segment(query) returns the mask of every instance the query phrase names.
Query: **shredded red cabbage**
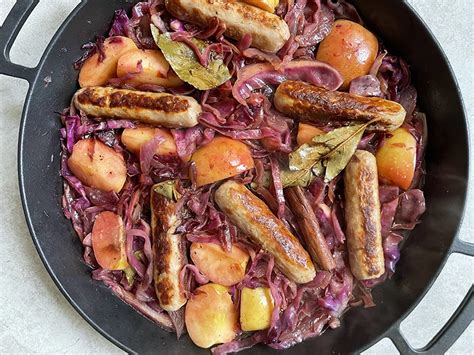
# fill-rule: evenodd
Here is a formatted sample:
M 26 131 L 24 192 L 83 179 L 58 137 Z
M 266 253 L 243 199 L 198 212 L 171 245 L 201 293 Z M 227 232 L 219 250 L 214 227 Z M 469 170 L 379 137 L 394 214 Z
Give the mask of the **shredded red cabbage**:
M 92 56 L 97 53 L 99 54 L 99 62 L 101 62 L 105 59 L 105 54 L 103 48 L 104 43 L 104 39 L 102 36 L 98 36 L 95 42 L 90 42 L 85 44 L 80 48 L 85 51 L 83 55 L 77 60 L 74 63 L 74 68 L 77 70 L 81 69 L 84 62 Z
M 270 85 L 277 85 L 286 80 L 301 80 L 331 90 L 337 90 L 343 81 L 341 75 L 332 67 L 324 63 L 313 60 L 297 60 L 284 65 L 280 65 L 277 71 L 272 64 L 262 63 L 248 65 L 238 72 L 237 79 L 233 87 L 233 95 L 236 100 L 243 105 L 247 105 L 246 99 L 249 98 L 252 92 Z
M 356 78 L 351 81 L 349 91 L 351 94 L 363 96 L 381 96 L 382 94 L 380 87 L 380 83 L 378 79 L 371 75 L 366 75 Z

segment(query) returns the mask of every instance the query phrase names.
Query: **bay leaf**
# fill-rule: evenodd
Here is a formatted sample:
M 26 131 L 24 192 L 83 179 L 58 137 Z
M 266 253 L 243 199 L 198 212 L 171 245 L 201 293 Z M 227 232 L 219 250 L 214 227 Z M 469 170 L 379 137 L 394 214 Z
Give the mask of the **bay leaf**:
M 295 171 L 300 171 L 311 170 L 316 176 L 323 176 L 327 183 L 337 176 L 347 165 L 355 152 L 367 126 L 374 121 L 367 122 L 369 123 L 338 128 L 325 134 L 316 136 L 312 140 L 311 145 L 305 144 L 290 154 L 289 161 L 290 170 Z
M 295 151 L 290 154 L 289 159 L 289 167 L 291 171 L 307 170 L 312 168 L 316 161 L 318 161 L 328 151 L 325 147 L 309 145 L 310 144 L 303 144 Z
M 323 163 L 325 166 L 325 182 L 329 182 L 337 176 L 347 165 L 356 151 L 358 145 L 361 140 L 364 133 L 365 129 L 364 125 L 361 125 L 357 130 L 353 127 L 343 127 L 346 128 L 353 128 L 344 134 L 348 135 L 343 143 L 336 147 L 329 153 L 324 157 Z M 315 144 L 319 144 L 314 140 Z
M 169 180 L 153 185 L 153 187 L 152 188 L 154 192 L 162 195 L 169 199 L 174 201 L 176 202 L 181 196 L 181 195 L 177 190 L 177 181 L 175 180 Z
M 310 184 L 314 177 L 310 170 L 291 171 L 287 168 L 280 166 L 280 177 L 283 187 L 284 188 L 297 186 L 306 187 Z M 263 177 L 262 181 L 261 186 L 268 189 L 272 181 L 272 177 L 270 171 L 265 171 Z M 258 187 L 257 183 L 253 182 L 249 185 L 252 190 L 256 190 Z
M 124 272 L 129 286 L 132 286 L 134 281 L 135 276 L 136 274 L 135 269 L 134 269 L 130 266 L 129 266 L 123 270 Z
M 146 261 L 144 252 L 142 251 L 144 250 L 138 250 L 133 253 L 136 258 L 141 262 L 142 262 L 142 263 Z
M 306 187 L 310 184 L 314 177 L 310 170 L 305 170 L 293 171 L 286 169 L 281 169 L 281 179 L 283 188 L 290 187 L 295 187 L 297 186 Z
M 323 165 L 323 161 L 320 161 L 316 162 L 312 169 L 313 174 L 317 176 L 323 176 L 325 173 L 325 166 Z
M 151 29 L 152 35 L 157 45 L 162 52 L 165 58 L 180 79 L 190 84 L 194 87 L 200 90 L 208 90 L 219 86 L 231 78 L 229 70 L 224 63 L 222 58 L 217 57 L 216 53 L 212 51 L 207 68 L 201 65 L 193 50 L 189 46 L 184 43 L 172 40 L 169 33 L 160 34 L 159 30 L 152 24 Z M 192 37 L 191 41 L 203 52 L 207 46 L 206 42 Z

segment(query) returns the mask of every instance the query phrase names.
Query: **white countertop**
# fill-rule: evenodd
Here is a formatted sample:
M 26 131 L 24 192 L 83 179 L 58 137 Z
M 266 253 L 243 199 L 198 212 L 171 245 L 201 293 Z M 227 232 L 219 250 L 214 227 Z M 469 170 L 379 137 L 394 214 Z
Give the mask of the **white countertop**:
M 0 75 L 0 142 L 1 162 L 5 165 L 0 171 L 0 244 L 0 259 L 2 263 L 0 278 L 0 353 L 22 354 L 27 353 L 124 353 L 98 333 L 77 314 L 57 289 L 44 268 L 30 238 L 22 212 L 18 189 L 16 167 L 18 129 L 27 86 L 26 82 Z M 445 51 L 456 73 L 463 95 L 470 123 L 470 146 L 474 148 L 474 74 L 474 8 L 472 0 L 409 0 L 435 34 Z M 474 281 L 474 262 L 470 258 L 455 254 L 450 259 L 433 287 L 422 302 L 402 325 L 402 330 L 412 345 L 418 347 L 425 345 L 451 315 Z M 79 0 L 42 0 L 28 20 L 14 45 L 11 55 L 12 60 L 21 64 L 35 66 L 53 34 Z M 471 187 L 468 199 L 468 206 L 460 234 L 462 239 L 474 242 L 474 200 L 473 185 L 474 153 L 471 157 Z M 449 354 L 474 354 L 474 328 L 473 323 L 452 347 Z M 390 340 L 384 339 L 364 353 L 369 354 L 398 354 Z M 2 23 L 15 0 L 0 0 L 0 23 Z

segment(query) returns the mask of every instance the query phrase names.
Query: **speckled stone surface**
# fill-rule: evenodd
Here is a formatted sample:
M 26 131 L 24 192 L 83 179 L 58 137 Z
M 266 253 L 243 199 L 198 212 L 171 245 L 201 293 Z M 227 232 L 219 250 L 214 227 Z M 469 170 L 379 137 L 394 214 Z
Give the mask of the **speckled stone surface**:
M 34 248 L 23 217 L 17 183 L 16 163 L 18 131 L 22 107 L 28 85 L 21 80 L 0 76 L 0 151 L 3 167 L 0 171 L 0 256 L 2 267 L 0 274 L 0 353 L 22 354 L 29 353 L 44 353 L 117 354 L 123 352 L 105 339 L 78 315 L 59 292 L 45 270 Z M 472 0 L 409 0 L 434 33 L 447 54 L 458 79 L 466 106 L 470 123 L 471 147 L 474 142 L 474 64 L 473 60 L 474 48 L 474 6 Z M 422 302 L 402 325 L 402 331 L 413 346 L 419 347 L 425 345 L 451 315 L 474 280 L 474 264 L 472 259 L 459 255 L 453 255 L 433 287 Z M 12 50 L 11 57 L 13 61 L 29 66 L 36 65 L 50 38 L 79 0 L 42 0 L 26 24 Z M 468 199 L 468 206 L 460 234 L 464 240 L 474 241 L 474 195 L 471 187 Z M 449 354 L 474 354 L 474 327 L 472 324 L 450 350 Z M 384 339 L 368 350 L 364 354 L 398 354 L 390 340 Z M 2 23 L 15 0 L 0 0 L 0 23 Z M 471 167 L 474 161 L 471 157 Z

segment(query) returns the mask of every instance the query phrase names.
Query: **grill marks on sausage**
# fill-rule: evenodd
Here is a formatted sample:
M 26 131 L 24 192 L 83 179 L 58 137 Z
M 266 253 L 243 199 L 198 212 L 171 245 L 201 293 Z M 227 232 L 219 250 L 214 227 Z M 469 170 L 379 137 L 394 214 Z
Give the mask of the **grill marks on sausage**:
M 155 196 L 152 200 L 153 210 L 160 213 L 156 213 L 156 221 L 153 225 L 153 246 L 156 250 L 156 255 L 160 255 L 161 257 L 154 260 L 158 269 L 162 272 L 169 272 L 169 266 L 168 257 L 172 255 L 171 244 L 167 237 L 167 232 L 173 227 L 176 222 L 173 217 L 176 213 L 175 203 L 165 198 L 158 198 Z
M 253 39 L 252 45 L 259 49 L 275 53 L 281 49 L 290 36 L 289 28 L 285 21 L 278 16 L 269 12 L 239 1 L 219 0 L 166 0 L 166 7 L 169 12 L 179 19 L 205 27 L 207 27 L 209 22 L 216 18 L 220 20 L 221 24 L 225 25 L 225 36 L 238 40 L 242 39 L 246 34 L 250 34 Z
M 295 118 L 312 121 L 321 124 L 331 123 L 344 124 L 349 124 L 369 122 L 374 119 L 379 119 L 379 121 L 369 127 L 369 129 L 386 131 L 394 129 L 401 125 L 405 116 L 405 111 L 402 106 L 395 102 L 375 97 L 365 97 L 352 95 L 344 92 L 334 91 L 329 91 L 325 89 L 305 83 L 297 81 L 286 81 L 278 87 L 275 96 L 275 104 L 281 112 Z
M 157 97 L 142 94 L 137 92 L 115 91 L 108 95 L 99 95 L 94 88 L 89 88 L 79 93 L 77 97 L 78 102 L 83 105 L 92 105 L 104 108 L 116 108 L 139 109 L 144 109 L 160 111 L 168 113 L 178 113 L 185 112 L 191 107 L 187 100 L 177 96 L 169 95 Z
M 308 259 L 299 253 L 295 252 L 295 244 L 298 243 L 294 236 L 293 240 L 288 237 L 289 235 L 282 223 L 276 218 L 268 218 L 266 210 L 268 208 L 262 206 L 263 202 L 257 200 L 248 194 L 239 193 L 235 193 L 234 198 L 240 200 L 240 202 L 247 210 L 255 225 L 264 226 L 264 228 L 271 232 L 272 236 L 277 242 L 279 246 L 283 249 L 282 252 L 297 263 L 305 267 L 308 265 Z
M 177 284 L 171 280 L 178 281 L 181 268 L 185 263 L 185 244 L 182 239 L 182 235 L 175 234 L 176 227 L 179 223 L 177 207 L 175 202 L 168 199 L 167 198 L 152 191 L 151 196 L 152 218 L 152 234 L 154 262 L 154 271 L 155 289 L 161 305 L 174 305 L 177 299 L 183 298 L 184 290 L 180 284 Z M 179 264 L 180 270 L 174 270 L 172 264 Z M 173 249 L 176 244 L 178 247 L 178 253 Z
M 357 279 L 362 280 L 377 278 L 383 274 L 384 270 L 384 260 L 381 230 L 381 223 L 379 193 L 378 188 L 378 177 L 375 157 L 370 152 L 358 150 L 346 168 L 344 175 L 345 193 L 345 205 L 346 232 L 348 247 L 350 264 L 352 272 Z
M 241 15 L 244 20 L 259 22 L 262 26 L 277 29 L 280 25 L 279 17 L 275 16 L 269 16 L 269 13 L 249 5 L 233 1 L 223 0 L 205 0 L 209 7 L 214 9 L 215 17 L 219 18 L 223 15 L 219 11 L 220 9 Z M 197 9 L 188 10 L 180 1 L 167 1 L 166 7 L 170 12 L 178 15 L 183 18 L 192 19 L 198 22 L 202 25 L 207 25 L 208 17 L 205 13 Z M 235 27 L 227 27 L 226 32 L 227 36 L 232 37 L 232 35 L 243 33 L 242 29 Z
M 114 92 L 110 98 L 110 108 L 117 108 L 121 107 L 132 108 L 138 108 L 163 111 L 169 113 L 185 112 L 189 107 L 189 103 L 187 101 L 175 96 L 165 96 L 154 98 L 144 95 L 139 95 L 132 93 L 128 93 Z
M 398 105 L 394 103 L 394 105 L 385 105 L 389 101 L 373 97 L 360 97 L 356 100 L 349 94 L 342 92 L 331 91 L 304 83 L 286 82 L 282 87 L 282 93 L 298 101 L 291 107 L 295 112 L 300 114 L 305 112 L 312 107 L 320 107 L 320 109 L 312 111 L 315 119 L 327 119 L 348 120 L 347 116 L 348 110 L 355 112 L 358 119 L 363 120 L 372 119 L 372 113 L 376 113 L 380 110 L 376 103 L 384 103 L 387 111 L 391 113 L 398 113 Z
M 363 111 L 359 115 L 359 117 L 369 117 L 366 113 L 377 112 L 376 108 L 373 104 L 349 99 L 349 97 L 340 93 L 331 92 L 321 88 L 302 85 L 290 85 L 284 86 L 283 92 L 287 95 L 297 100 L 297 105 L 292 107 L 296 112 L 302 108 L 306 109 L 318 106 L 322 109 L 314 112 L 315 118 L 322 119 L 328 118 L 342 120 L 347 119 L 347 110 L 354 110 Z
M 107 97 L 99 95 L 97 93 L 94 89 L 90 88 L 87 88 L 79 93 L 76 98 L 76 99 L 80 104 L 84 104 L 84 105 L 88 104 L 93 105 L 100 107 L 106 107 L 107 103 Z
M 257 197 L 242 184 L 229 180 L 217 189 L 215 195 L 215 201 L 219 207 L 236 227 L 237 227 L 256 244 L 261 246 L 266 252 L 274 256 L 275 263 L 286 276 L 291 280 L 298 283 L 305 283 L 311 281 L 315 275 L 315 268 L 308 253 L 302 246 L 299 241 L 271 211 L 264 202 Z
M 378 229 L 377 224 L 381 222 L 376 220 L 373 211 L 380 208 L 375 202 L 372 196 L 374 196 L 373 185 L 373 181 L 377 178 L 374 174 L 374 172 L 364 168 L 360 170 L 358 178 L 361 183 L 359 192 L 360 196 L 359 202 L 361 206 L 362 216 L 365 228 L 365 236 L 363 248 L 364 252 L 365 264 L 367 267 L 367 273 L 372 276 L 378 275 L 380 271 L 377 266 L 376 260 L 378 255 L 376 246 L 378 241 Z
M 172 283 L 167 279 L 164 279 L 160 282 L 155 284 L 155 290 L 160 296 L 160 302 L 163 304 L 170 304 L 172 301 L 173 296 L 174 298 L 174 288 Z

